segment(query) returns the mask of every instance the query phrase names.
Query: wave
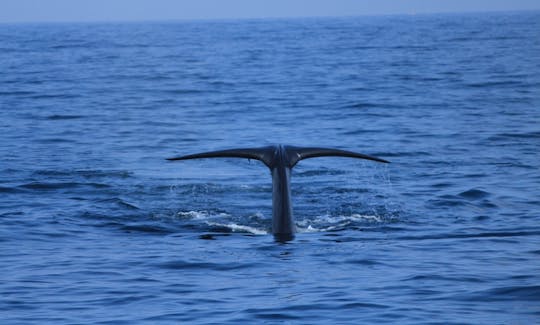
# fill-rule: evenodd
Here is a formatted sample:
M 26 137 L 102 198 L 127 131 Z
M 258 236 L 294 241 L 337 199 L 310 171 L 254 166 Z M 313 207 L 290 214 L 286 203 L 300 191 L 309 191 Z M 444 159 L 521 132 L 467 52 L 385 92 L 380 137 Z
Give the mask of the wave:
M 171 269 L 190 269 L 211 270 L 215 270 L 222 271 L 240 269 L 246 268 L 250 268 L 255 265 L 251 263 L 221 263 L 199 262 L 180 260 L 176 261 L 172 261 L 161 263 L 158 265 L 160 268 Z
M 225 213 L 214 213 L 207 211 L 182 211 L 176 213 L 176 216 L 187 221 L 195 222 L 195 226 L 202 226 L 203 230 L 212 232 L 225 233 L 234 232 L 243 233 L 248 233 L 256 235 L 263 235 L 270 234 L 270 219 L 265 217 L 261 214 L 255 214 L 247 217 L 239 216 L 235 216 Z M 297 232 L 302 233 L 324 232 L 351 229 L 364 226 L 371 226 L 387 222 L 388 218 L 376 215 L 362 214 L 352 214 L 350 215 L 340 215 L 336 216 L 326 215 L 317 216 L 312 218 L 307 217 L 302 219 L 296 220 Z M 188 224 L 193 226 L 193 223 Z
M 526 236 L 536 236 L 540 235 L 540 231 L 532 230 L 534 231 L 495 231 L 491 232 L 471 233 L 458 234 L 450 233 L 433 234 L 429 235 L 419 236 L 401 236 L 396 239 L 403 240 L 426 240 L 449 239 L 458 239 L 491 238 L 521 237 Z
M 46 190 L 63 189 L 67 189 L 81 187 L 104 188 L 108 188 L 111 186 L 107 184 L 97 183 L 90 183 L 68 182 L 52 182 L 48 183 L 42 182 L 33 182 L 17 186 L 20 188 L 36 190 Z
M 246 217 L 236 217 L 226 213 L 220 212 L 214 212 L 203 210 L 201 211 L 180 211 L 175 214 L 177 217 L 186 221 L 196 221 L 199 226 L 206 226 L 206 231 L 221 232 L 219 233 L 226 232 L 224 233 L 232 232 L 249 233 L 257 235 L 264 235 L 269 233 L 266 225 L 262 220 L 262 215 L 258 214 Z M 241 223 L 241 221 L 245 221 L 247 223 L 253 223 L 250 225 Z
M 60 177 L 69 177 L 71 176 L 89 178 L 106 178 L 110 177 L 117 178 L 126 178 L 131 177 L 133 173 L 129 171 L 119 170 L 98 170 L 86 169 L 76 170 L 78 169 L 70 170 L 55 170 L 46 169 L 42 170 L 37 170 L 32 173 L 32 176 Z
M 483 191 L 482 190 L 473 188 L 473 189 L 468 190 L 461 193 L 458 195 L 460 196 L 467 199 L 472 200 L 481 199 L 487 197 L 491 195 L 489 192 Z
M 181 211 L 176 213 L 177 216 L 181 218 L 187 219 L 198 220 L 206 220 L 210 218 L 228 217 L 231 216 L 225 213 L 212 214 L 211 212 L 203 210 L 204 211 Z
M 50 115 L 46 117 L 46 119 L 51 120 L 65 120 L 80 119 L 86 117 L 82 115 L 76 115 L 58 114 L 53 114 L 55 115 Z
M 133 204 L 129 203 L 124 200 L 115 197 L 115 198 L 106 199 L 97 201 L 97 202 L 102 203 L 113 203 L 121 207 L 131 210 L 140 210 L 140 208 Z
M 478 82 L 465 84 L 465 86 L 472 88 L 486 88 L 505 87 L 518 87 L 524 84 L 520 81 L 514 80 L 507 80 L 505 81 L 494 81 Z
M 238 232 L 249 233 L 257 235 L 265 235 L 269 233 L 268 231 L 263 229 L 249 226 L 245 225 L 241 225 L 234 223 L 222 223 L 206 221 L 205 223 L 210 226 L 213 227 L 224 228 L 229 229 L 233 232 Z
M 506 133 L 498 133 L 488 138 L 487 140 L 490 141 L 511 140 L 509 139 L 539 139 L 540 137 L 540 132 L 534 132 L 512 133 L 508 132 Z
M 531 285 L 529 286 L 514 286 L 496 287 L 481 291 L 478 291 L 469 295 L 459 295 L 458 298 L 467 301 L 475 301 L 480 300 L 489 302 L 502 301 L 522 301 L 527 302 L 540 301 L 540 285 Z
M 471 189 L 461 192 L 455 195 L 451 194 L 443 194 L 429 200 L 427 201 L 434 206 L 439 207 L 447 207 L 470 206 L 475 206 L 485 208 L 495 208 L 498 206 L 489 198 L 493 195 L 489 192 L 476 188 L 471 188 Z M 441 184 L 434 186 L 436 187 L 447 187 L 445 183 Z M 473 175 L 467 175 L 467 179 L 473 177 Z
M 342 215 L 336 216 L 326 215 L 318 216 L 314 218 L 307 218 L 296 222 L 299 233 L 320 232 L 343 230 L 354 227 L 364 225 L 364 226 L 376 224 L 385 222 L 382 217 L 374 215 L 354 214 L 350 215 Z
M 8 187 L 0 186 L 0 193 L 19 193 L 23 192 L 23 190 L 13 187 Z

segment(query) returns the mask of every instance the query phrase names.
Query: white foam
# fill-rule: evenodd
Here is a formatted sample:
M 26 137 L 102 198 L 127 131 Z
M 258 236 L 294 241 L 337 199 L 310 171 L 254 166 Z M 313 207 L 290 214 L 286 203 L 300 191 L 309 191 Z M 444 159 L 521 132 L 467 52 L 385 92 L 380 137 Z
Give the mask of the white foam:
M 335 229 L 344 227 L 353 222 L 368 222 L 372 223 L 377 222 L 384 222 L 379 216 L 371 215 L 354 214 L 347 216 L 336 216 L 324 215 L 318 216 L 313 219 L 306 219 L 298 221 L 297 224 L 298 232 L 301 233 L 320 232 L 331 231 Z
M 253 227 L 243 225 L 239 225 L 235 223 L 229 223 L 225 224 L 213 222 L 206 221 L 206 224 L 213 226 L 225 227 L 229 228 L 234 232 L 248 232 L 257 235 L 263 235 L 268 234 L 268 232 L 264 230 Z
M 321 230 L 321 229 L 313 227 L 311 226 L 313 225 L 308 225 L 308 227 L 306 228 L 298 228 L 299 232 L 320 232 Z
M 330 231 L 342 228 L 354 222 L 375 223 L 383 222 L 382 218 L 375 215 L 354 214 L 350 215 L 340 215 L 336 216 L 326 215 L 322 215 L 297 221 L 297 231 L 300 233 L 309 233 Z M 257 235 L 264 235 L 270 233 L 266 230 L 261 228 L 239 224 L 222 219 L 230 219 L 231 216 L 225 213 L 212 214 L 207 211 L 179 211 L 176 215 L 181 218 L 202 221 L 208 225 L 228 228 L 235 232 L 245 232 Z M 253 215 L 262 219 L 262 213 L 258 212 Z
M 364 221 L 377 222 L 381 222 L 383 221 L 380 216 L 370 215 L 353 214 L 348 218 L 350 219 L 358 221 Z
M 307 227 L 313 224 L 317 225 L 318 224 L 335 224 L 355 222 L 383 222 L 380 216 L 371 215 L 353 214 L 345 217 L 344 215 L 336 216 L 324 215 L 318 216 L 313 219 L 306 219 L 296 222 L 301 226 Z
M 181 218 L 191 219 L 198 220 L 203 220 L 220 217 L 226 217 L 229 215 L 224 213 L 214 214 L 210 214 L 206 211 L 179 211 L 181 212 L 177 212 L 177 216 Z

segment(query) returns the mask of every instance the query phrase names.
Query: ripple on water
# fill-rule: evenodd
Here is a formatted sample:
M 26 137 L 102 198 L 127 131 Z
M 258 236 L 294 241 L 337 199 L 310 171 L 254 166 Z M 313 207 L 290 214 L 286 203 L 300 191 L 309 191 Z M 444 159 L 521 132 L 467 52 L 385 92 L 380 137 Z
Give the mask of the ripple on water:
M 231 262 L 221 263 L 199 262 L 193 262 L 182 260 L 177 260 L 175 261 L 170 261 L 157 264 L 156 266 L 160 268 L 180 270 L 206 270 L 207 272 L 235 270 L 252 268 L 256 266 L 256 264 L 250 263 L 243 263 Z
M 459 196 L 469 200 L 476 200 L 485 198 L 491 195 L 490 193 L 479 189 L 474 188 L 460 193 L 459 192 Z
M 69 182 L 33 182 L 29 183 L 18 186 L 21 188 L 35 190 L 50 190 L 65 189 L 69 189 L 81 187 L 104 188 L 110 187 L 110 185 L 102 183 L 91 183 Z
M 40 169 L 32 172 L 32 176 L 62 177 L 76 177 L 93 178 L 97 177 L 110 178 L 125 178 L 133 176 L 133 172 L 125 170 L 111 170 L 89 169 L 76 169 L 70 170 L 60 169 L 56 170 L 48 169 Z
M 536 285 L 531 285 L 527 286 L 514 286 L 496 287 L 472 293 L 468 295 L 459 295 L 460 300 L 469 301 L 475 301 L 479 299 L 483 301 L 495 302 L 506 301 L 510 302 L 513 301 L 521 301 L 531 303 L 540 302 L 540 286 Z M 540 311 L 536 310 L 536 314 Z
M 46 119 L 51 120 L 68 120 L 81 119 L 86 117 L 87 116 L 80 115 L 76 115 L 58 114 L 52 114 L 54 115 L 50 115 L 46 116 Z

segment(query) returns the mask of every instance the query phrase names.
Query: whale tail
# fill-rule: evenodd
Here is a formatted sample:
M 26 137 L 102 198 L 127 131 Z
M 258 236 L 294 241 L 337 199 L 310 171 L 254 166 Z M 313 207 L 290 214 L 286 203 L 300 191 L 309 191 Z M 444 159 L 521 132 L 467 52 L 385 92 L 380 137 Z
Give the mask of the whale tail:
M 346 157 L 370 160 L 385 163 L 390 163 L 383 159 L 355 152 L 331 148 L 315 147 L 276 146 L 270 146 L 266 147 L 230 149 L 226 150 L 213 151 L 168 158 L 166 159 L 171 161 L 180 160 L 196 159 L 207 158 L 242 158 L 258 160 L 264 163 L 267 167 L 272 168 L 281 163 L 287 164 L 287 167 L 292 168 L 301 160 L 310 158 L 335 156 L 340 157 Z M 276 159 L 282 157 L 286 159 Z
M 292 215 L 292 207 L 290 181 L 291 169 L 301 160 L 310 158 L 332 156 L 347 157 L 371 160 L 379 162 L 387 163 L 388 161 L 375 157 L 350 151 L 329 148 L 311 147 L 300 147 L 277 145 L 267 147 L 234 149 L 206 152 L 170 158 L 167 160 L 182 160 L 206 158 L 215 158 L 228 157 L 253 159 L 261 161 L 271 170 L 272 178 L 272 199 L 273 205 L 272 220 L 272 231 L 277 241 L 282 242 L 287 241 L 292 239 L 296 228 Z

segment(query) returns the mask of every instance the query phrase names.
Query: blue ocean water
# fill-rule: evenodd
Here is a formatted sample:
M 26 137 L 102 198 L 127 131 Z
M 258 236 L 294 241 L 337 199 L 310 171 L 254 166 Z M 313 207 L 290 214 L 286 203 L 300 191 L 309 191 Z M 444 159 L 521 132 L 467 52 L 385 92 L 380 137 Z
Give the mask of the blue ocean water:
M 383 323 L 531 324 L 540 322 L 540 12 L 483 14 L 105 24 L 19 24 L 0 25 L 0 316 L 3 324 L 264 323 L 272 324 Z M 328 146 L 357 151 L 391 160 L 389 165 L 343 158 L 322 158 L 303 161 L 293 169 L 292 187 L 295 218 L 300 231 L 294 242 L 276 243 L 271 235 L 271 178 L 265 166 L 255 161 L 230 159 L 166 162 L 166 157 L 216 149 L 277 144 Z

